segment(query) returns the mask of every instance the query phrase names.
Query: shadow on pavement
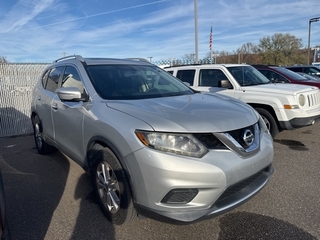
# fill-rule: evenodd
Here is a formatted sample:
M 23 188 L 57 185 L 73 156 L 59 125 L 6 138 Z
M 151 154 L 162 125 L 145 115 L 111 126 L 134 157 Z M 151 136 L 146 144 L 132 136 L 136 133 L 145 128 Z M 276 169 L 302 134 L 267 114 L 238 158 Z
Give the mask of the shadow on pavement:
M 69 163 L 61 153 L 57 152 L 47 156 L 43 156 L 38 154 L 33 142 L 25 141 L 27 144 L 23 145 L 15 138 L 10 138 L 5 140 L 1 140 L 1 148 L 0 163 L 3 174 L 6 199 L 7 220 L 12 239 L 44 239 L 53 214 L 57 206 L 64 191 L 66 180 L 69 170 Z M 34 139 L 28 136 L 28 140 Z
M 316 240 L 317 238 L 306 232 L 287 222 L 277 219 L 276 218 L 258 214 L 246 212 L 236 212 L 227 214 L 220 218 L 220 229 L 221 229 L 218 240 L 255 239 L 263 240 L 267 240 L 274 239 L 272 240 L 295 239 L 312 240 Z

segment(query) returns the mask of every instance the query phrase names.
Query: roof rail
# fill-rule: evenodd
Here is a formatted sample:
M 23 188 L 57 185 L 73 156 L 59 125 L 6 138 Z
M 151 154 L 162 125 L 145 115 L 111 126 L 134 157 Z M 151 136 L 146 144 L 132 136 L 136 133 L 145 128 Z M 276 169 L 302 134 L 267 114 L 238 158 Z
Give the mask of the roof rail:
M 59 61 L 67 59 L 72 58 L 76 59 L 82 62 L 86 62 L 85 61 L 81 55 L 68 55 L 70 56 L 66 56 L 55 60 L 52 62 L 55 63 Z
M 146 60 L 148 59 L 142 58 L 124 58 L 126 59 L 140 61 L 150 63 L 150 61 Z

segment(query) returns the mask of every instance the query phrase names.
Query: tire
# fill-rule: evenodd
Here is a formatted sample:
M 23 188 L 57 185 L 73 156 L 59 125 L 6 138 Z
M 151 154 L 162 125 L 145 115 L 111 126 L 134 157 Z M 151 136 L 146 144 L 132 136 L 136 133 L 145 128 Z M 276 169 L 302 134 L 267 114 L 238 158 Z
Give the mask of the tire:
M 256 111 L 260 114 L 266 125 L 269 131 L 273 138 L 275 138 L 275 137 L 279 132 L 278 126 L 276 121 L 271 113 L 265 109 L 261 108 L 255 108 Z
M 43 138 L 43 131 L 42 126 L 40 120 L 38 116 L 35 116 L 32 122 L 33 123 L 34 137 L 35 142 L 37 149 L 40 154 L 45 155 L 51 153 L 57 149 L 47 143 Z
M 133 205 L 133 202 L 129 184 L 127 178 L 123 169 L 120 163 L 117 158 L 112 151 L 108 148 L 104 148 L 99 150 L 95 153 L 94 160 L 94 166 L 92 170 L 92 175 L 95 192 L 98 202 L 102 211 L 108 220 L 114 224 L 119 225 L 125 224 L 130 222 L 134 220 L 137 215 Z

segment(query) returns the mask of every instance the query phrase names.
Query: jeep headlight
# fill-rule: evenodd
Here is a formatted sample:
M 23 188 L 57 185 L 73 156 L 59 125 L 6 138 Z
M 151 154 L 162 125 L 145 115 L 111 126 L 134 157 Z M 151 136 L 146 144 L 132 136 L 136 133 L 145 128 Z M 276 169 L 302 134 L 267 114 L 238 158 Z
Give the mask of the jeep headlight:
M 304 106 L 306 101 L 306 99 L 304 95 L 302 94 L 301 93 L 298 97 L 299 105 Z
M 187 156 L 200 158 L 205 155 L 208 151 L 204 145 L 195 138 L 192 134 L 172 133 L 153 132 L 137 130 L 135 132 L 140 141 L 147 147 L 162 151 L 167 152 L 183 155 Z

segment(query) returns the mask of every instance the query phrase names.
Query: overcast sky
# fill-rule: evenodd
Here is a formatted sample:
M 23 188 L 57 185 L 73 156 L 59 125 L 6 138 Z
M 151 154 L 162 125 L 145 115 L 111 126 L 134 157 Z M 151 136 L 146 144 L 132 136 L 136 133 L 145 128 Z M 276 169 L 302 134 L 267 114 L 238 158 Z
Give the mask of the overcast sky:
M 154 62 L 171 58 L 180 59 L 186 54 L 195 53 L 195 35 L 194 0 L 74 0 L 1 0 L 0 11 L 0 56 L 5 56 L 9 62 L 50 62 L 65 55 L 79 54 L 85 57 L 108 57 L 117 58 L 138 57 L 150 59 Z M 288 33 L 302 39 L 302 43 L 306 47 L 308 43 L 308 34 L 309 18 L 320 17 L 320 0 L 198 0 L 198 53 L 199 59 L 204 58 L 209 51 L 209 38 L 211 25 L 213 32 L 213 50 L 233 52 L 247 42 L 258 44 L 260 39 L 278 33 Z M 320 45 L 320 21 L 311 24 L 311 46 Z

